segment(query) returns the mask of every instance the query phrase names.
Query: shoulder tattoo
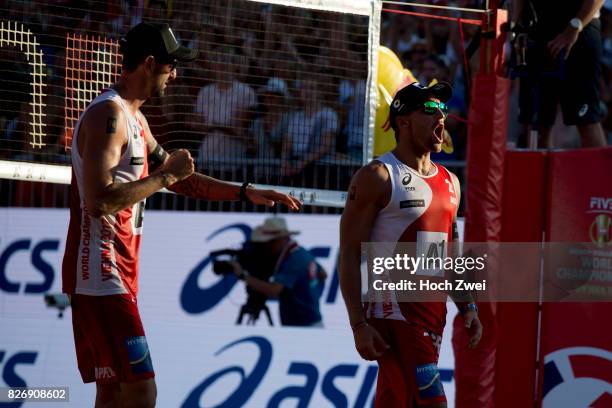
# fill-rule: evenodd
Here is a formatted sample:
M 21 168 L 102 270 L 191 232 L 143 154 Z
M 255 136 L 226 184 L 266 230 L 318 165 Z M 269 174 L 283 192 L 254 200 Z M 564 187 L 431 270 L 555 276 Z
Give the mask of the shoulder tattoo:
M 117 118 L 113 116 L 107 119 L 106 130 L 106 134 L 112 134 L 116 133 Z

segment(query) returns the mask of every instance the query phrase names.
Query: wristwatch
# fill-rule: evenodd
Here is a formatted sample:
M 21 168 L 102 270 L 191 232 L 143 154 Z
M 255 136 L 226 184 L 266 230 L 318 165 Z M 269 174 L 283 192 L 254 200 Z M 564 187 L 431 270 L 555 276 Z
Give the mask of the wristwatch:
M 246 190 L 249 188 L 254 188 L 254 185 L 248 182 L 244 182 L 241 186 L 240 188 L 239 195 L 240 201 L 249 201 L 249 200 L 246 194 Z
M 580 19 L 575 17 L 570 20 L 569 25 L 573 28 L 577 30 L 579 31 L 577 32 L 581 32 L 583 28 L 583 24 L 581 20 Z
M 239 276 L 239 279 L 244 281 L 246 278 L 250 276 L 250 275 L 247 270 L 242 270 L 242 271 Z

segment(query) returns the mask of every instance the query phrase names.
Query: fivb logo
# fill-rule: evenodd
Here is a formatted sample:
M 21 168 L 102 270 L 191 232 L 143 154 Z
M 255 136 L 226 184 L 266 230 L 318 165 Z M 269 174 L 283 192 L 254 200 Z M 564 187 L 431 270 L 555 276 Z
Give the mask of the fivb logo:
M 589 209 L 594 212 L 608 212 L 608 211 L 612 212 L 612 197 L 607 198 L 603 197 L 591 197 L 590 202 Z
M 612 407 L 612 352 L 598 348 L 586 347 L 571 347 L 552 352 L 545 357 L 544 372 L 543 408 L 564 407 Z

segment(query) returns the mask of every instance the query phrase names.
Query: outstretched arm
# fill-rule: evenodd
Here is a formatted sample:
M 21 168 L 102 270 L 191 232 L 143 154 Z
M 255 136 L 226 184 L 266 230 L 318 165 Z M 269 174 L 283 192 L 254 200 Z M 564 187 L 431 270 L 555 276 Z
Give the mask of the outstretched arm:
M 197 172 L 180 181 L 172 184 L 167 188 L 175 193 L 198 199 L 215 200 L 239 200 L 245 198 L 257 205 L 273 206 L 278 202 L 285 204 L 292 210 L 296 211 L 300 209 L 301 203 L 296 199 L 288 195 L 277 192 L 273 190 L 264 190 L 251 187 L 244 188 L 244 197 L 240 195 L 241 187 L 231 183 L 216 179 Z M 158 172 L 163 172 L 168 160 L 171 156 L 159 145 L 151 133 L 147 123 L 143 115 L 143 122 L 147 136 L 147 140 L 149 155 L 149 161 L 154 174 Z

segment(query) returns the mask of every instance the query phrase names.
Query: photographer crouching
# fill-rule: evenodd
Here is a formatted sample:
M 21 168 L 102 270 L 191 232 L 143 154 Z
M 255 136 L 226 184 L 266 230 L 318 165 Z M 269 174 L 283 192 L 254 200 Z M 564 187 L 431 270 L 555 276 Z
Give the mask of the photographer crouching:
M 250 242 L 256 243 L 265 254 L 268 259 L 275 260 L 272 277 L 267 281 L 253 276 L 237 262 L 231 261 L 234 272 L 239 279 L 243 280 L 249 288 L 262 294 L 269 298 L 278 298 L 281 324 L 285 326 L 300 326 L 323 327 L 319 306 L 319 302 L 324 282 L 327 275 L 308 250 L 300 246 L 291 237 L 300 233 L 296 231 L 289 231 L 285 219 L 278 217 L 272 217 L 266 219 L 263 225 L 256 227 L 252 232 Z

